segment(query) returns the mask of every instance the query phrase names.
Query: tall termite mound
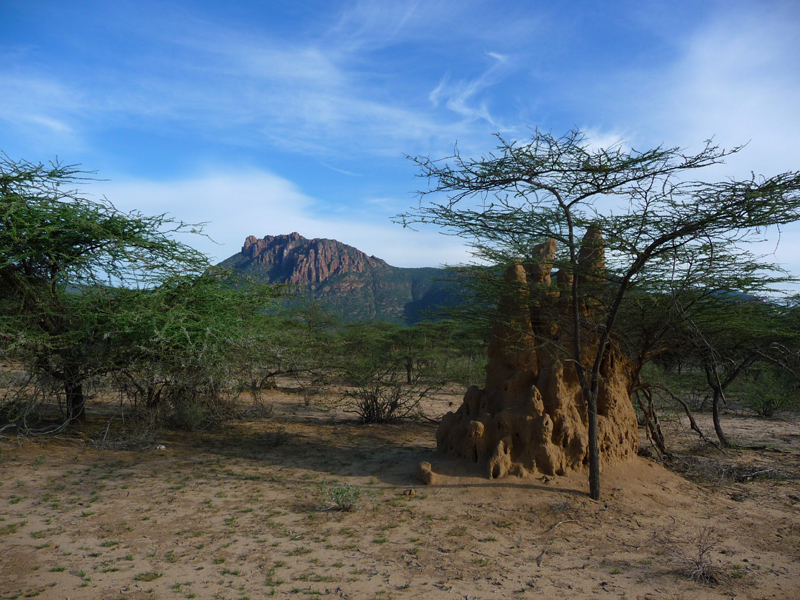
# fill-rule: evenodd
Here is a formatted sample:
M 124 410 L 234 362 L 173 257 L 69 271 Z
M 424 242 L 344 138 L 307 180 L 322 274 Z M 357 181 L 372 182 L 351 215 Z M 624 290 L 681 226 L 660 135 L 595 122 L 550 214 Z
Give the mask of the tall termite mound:
M 582 363 L 590 372 L 598 349 L 593 317 L 599 317 L 599 305 L 591 300 L 582 300 L 574 307 L 571 295 L 572 275 L 563 269 L 551 279 L 551 269 L 556 249 L 556 240 L 549 239 L 535 249 L 531 262 L 513 264 L 505 273 L 506 281 L 516 294 L 500 301 L 498 322 L 493 326 L 485 388 L 469 387 L 459 410 L 444 415 L 437 432 L 437 446 L 440 451 L 452 453 L 483 465 L 489 478 L 536 473 L 559 475 L 588 466 L 588 415 L 574 359 L 574 345 L 571 334 L 574 310 L 578 310 L 583 324 L 581 331 Z M 601 367 L 598 399 L 598 440 L 602 464 L 615 463 L 636 455 L 638 448 L 637 422 L 629 391 L 631 375 L 630 362 L 613 339 Z M 583 239 L 580 258 L 579 288 L 601 290 L 604 268 L 602 237 L 591 227 Z

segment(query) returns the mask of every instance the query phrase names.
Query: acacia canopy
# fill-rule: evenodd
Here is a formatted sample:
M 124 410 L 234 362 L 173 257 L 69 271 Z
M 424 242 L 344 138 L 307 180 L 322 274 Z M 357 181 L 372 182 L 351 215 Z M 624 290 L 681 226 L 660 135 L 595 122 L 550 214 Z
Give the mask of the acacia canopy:
M 560 138 L 534 129 L 531 142 L 508 142 L 500 137 L 496 152 L 472 160 L 458 154 L 437 160 L 426 157 L 412 158 L 429 188 L 420 192 L 419 207 L 396 218 L 402 225 L 433 224 L 467 240 L 477 258 L 490 264 L 506 264 L 515 260 L 531 261 L 532 249 L 551 237 L 557 241 L 559 250 L 552 265 L 570 275 L 572 307 L 590 300 L 598 309 L 590 319 L 579 310 L 571 310 L 569 343 L 563 350 L 576 366 L 588 409 L 590 486 L 593 499 L 600 496 L 596 401 L 602 363 L 623 301 L 632 289 L 661 289 L 673 294 L 722 274 L 738 287 L 757 285 L 763 267 L 747 249 L 747 243 L 761 239 L 765 230 L 800 219 L 800 176 L 797 172 L 712 183 L 689 179 L 694 171 L 719 163 L 742 148 L 726 151 L 708 142 L 694 155 L 677 148 L 660 147 L 645 151 L 629 150 L 619 143 L 606 148 L 592 148 L 585 134 L 575 129 Z M 590 229 L 605 255 L 603 273 L 591 273 L 597 262 L 581 259 L 581 241 Z M 599 341 L 599 351 L 591 367 L 584 366 L 582 338 L 589 332 Z
M 60 384 L 64 392 L 67 422 L 84 418 L 84 383 L 91 377 L 121 371 L 140 382 L 144 374 L 151 383 L 154 375 L 175 381 L 185 374 L 208 378 L 227 355 L 222 351 L 256 333 L 245 328 L 260 316 L 259 309 L 273 297 L 268 290 L 248 292 L 234 288 L 210 269 L 206 256 L 174 238 L 176 234 L 198 232 L 198 228 L 161 215 L 154 216 L 118 211 L 107 199 L 93 200 L 73 189 L 89 180 L 92 174 L 71 166 L 13 161 L 3 154 L 0 158 L 0 355 L 25 365 L 28 372 Z M 23 410 L 7 418 L 20 426 L 27 412 Z

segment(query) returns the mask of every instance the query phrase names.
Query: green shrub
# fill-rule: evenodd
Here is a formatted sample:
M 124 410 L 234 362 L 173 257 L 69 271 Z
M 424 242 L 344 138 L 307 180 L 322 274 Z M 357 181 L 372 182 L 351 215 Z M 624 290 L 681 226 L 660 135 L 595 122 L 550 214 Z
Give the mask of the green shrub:
M 330 508 L 335 508 L 344 512 L 350 512 L 357 511 L 360 507 L 360 501 L 362 490 L 357 486 L 346 484 L 332 486 L 326 483 L 322 487 L 321 492 L 330 505 Z
M 797 403 L 799 391 L 796 383 L 786 374 L 768 368 L 756 371 L 741 380 L 736 390 L 741 401 L 760 416 L 768 418 L 774 416 L 776 412 Z

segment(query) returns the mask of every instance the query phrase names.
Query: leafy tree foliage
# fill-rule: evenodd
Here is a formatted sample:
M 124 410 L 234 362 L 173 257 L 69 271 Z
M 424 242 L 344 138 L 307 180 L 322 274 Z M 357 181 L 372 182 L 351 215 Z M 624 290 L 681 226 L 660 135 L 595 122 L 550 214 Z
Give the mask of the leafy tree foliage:
M 431 397 L 449 381 L 460 381 L 469 385 L 481 377 L 486 355 L 486 346 L 483 340 L 476 340 L 466 331 L 452 322 L 420 323 L 409 328 L 380 322 L 349 323 L 339 330 L 337 337 L 340 342 L 338 353 L 343 382 L 348 386 L 347 395 L 352 412 L 356 413 L 362 422 L 375 423 L 392 421 L 403 418 L 421 416 L 421 402 Z
M 693 408 L 701 408 L 710 400 L 715 432 L 722 447 L 729 445 L 721 424 L 720 413 L 730 390 L 737 397 L 749 394 L 749 402 L 755 400 L 754 388 L 759 387 L 765 400 L 765 408 L 785 400 L 792 379 L 796 379 L 800 345 L 800 331 L 790 322 L 791 304 L 774 298 L 734 292 L 732 285 L 726 289 L 712 286 L 709 281 L 707 287 L 684 290 L 679 294 L 636 293 L 627 298 L 620 316 L 619 332 L 629 355 L 633 357 L 635 366 L 633 392 L 638 399 L 656 446 L 664 453 L 667 449 L 658 443 L 659 433 L 650 418 L 655 419 L 652 398 L 653 390 L 660 389 L 689 411 L 689 404 L 673 392 L 681 389 L 682 395 L 687 393 L 687 383 L 704 400 Z M 646 363 L 651 361 L 662 368 L 650 382 L 643 374 Z M 660 380 L 665 374 L 676 388 L 667 390 Z
M 57 163 L 48 165 L 12 160 L 3 154 L 0 165 L 0 350 L 6 358 L 22 362 L 34 376 L 59 383 L 64 394 L 67 422 L 85 418 L 84 384 L 91 378 L 111 374 L 125 379 L 149 408 L 155 408 L 168 394 L 174 403 L 210 389 L 224 377 L 233 348 L 244 348 L 264 331 L 253 324 L 264 320 L 260 311 L 272 294 L 263 288 L 249 290 L 210 270 L 205 256 L 175 239 L 175 234 L 197 232 L 197 228 L 162 215 L 154 216 L 121 212 L 106 200 L 90 200 L 73 188 L 89 180 L 91 173 Z M 20 426 L 25 414 L 6 416 Z

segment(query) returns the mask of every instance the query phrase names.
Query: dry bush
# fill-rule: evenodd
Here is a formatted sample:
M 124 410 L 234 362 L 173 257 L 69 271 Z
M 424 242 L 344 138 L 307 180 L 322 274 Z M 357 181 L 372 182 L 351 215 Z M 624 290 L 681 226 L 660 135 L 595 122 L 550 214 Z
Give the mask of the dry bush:
M 278 427 L 275 431 L 262 435 L 259 439 L 259 443 L 262 447 L 271 448 L 275 448 L 283 445 L 289 443 L 292 437 L 290 433 L 286 431 L 284 427 Z
M 743 483 L 757 479 L 775 479 L 780 480 L 793 478 L 793 474 L 789 471 L 773 468 L 767 468 L 751 465 L 742 465 L 732 462 L 696 456 L 671 456 L 665 461 L 669 468 L 681 474 L 688 479 L 696 483 L 704 485 L 719 486 L 734 483 Z
M 708 584 L 720 583 L 723 577 L 723 571 L 718 562 L 713 558 L 712 554 L 723 538 L 723 534 L 711 526 L 704 526 L 693 535 L 683 539 L 677 539 L 664 536 L 657 541 L 669 550 L 677 563 L 680 572 L 693 581 Z

